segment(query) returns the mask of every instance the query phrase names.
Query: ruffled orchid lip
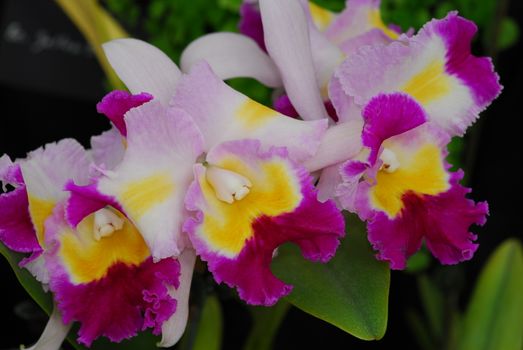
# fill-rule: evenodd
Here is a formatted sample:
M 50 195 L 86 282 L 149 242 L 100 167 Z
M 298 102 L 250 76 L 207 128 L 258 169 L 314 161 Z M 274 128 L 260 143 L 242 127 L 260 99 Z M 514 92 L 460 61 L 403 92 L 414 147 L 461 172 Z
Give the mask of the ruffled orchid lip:
M 488 206 L 486 202 L 475 203 L 465 197 L 471 190 L 460 186 L 459 182 L 463 176 L 462 172 L 452 174 L 451 189 L 437 196 L 423 196 L 411 192 L 404 195 L 402 199 L 405 206 L 401 216 L 395 219 L 390 219 L 380 211 L 368 224 L 369 240 L 377 251 L 377 258 L 389 262 L 392 269 L 404 269 L 408 258 L 418 250 L 424 240 L 427 247 L 442 264 L 451 265 L 471 259 L 479 245 L 474 242 L 478 237 L 469 231 L 469 227 L 474 224 L 483 225 L 488 214 Z
M 185 222 L 184 230 L 188 232 L 197 253 L 206 261 L 217 282 L 224 282 L 230 286 L 237 288 L 241 298 L 251 304 L 268 306 L 274 304 L 278 299 L 291 292 L 292 287 L 277 279 L 270 271 L 269 265 L 276 248 L 287 241 L 295 242 L 301 249 L 306 259 L 325 262 L 332 257 L 344 232 L 343 218 L 330 200 L 321 204 L 316 198 L 316 194 L 310 176 L 306 170 L 289 159 L 287 151 L 283 148 L 272 148 L 266 152 L 262 149 L 259 141 L 251 140 L 225 142 L 212 149 L 207 156 L 208 164 L 225 168 L 235 174 L 241 174 L 241 181 L 232 176 L 235 184 L 242 185 L 243 178 L 247 179 L 251 185 L 249 192 L 244 198 L 232 201 L 224 201 L 216 197 L 215 189 L 208 182 L 207 167 L 195 165 L 195 181 L 191 184 L 185 200 L 186 208 L 197 213 Z M 253 218 L 251 213 L 259 213 Z M 223 224 L 212 224 L 216 222 L 223 222 Z
M 48 245 L 55 248 L 47 252 L 46 267 L 50 275 L 50 286 L 65 323 L 76 321 L 80 323 L 77 341 L 89 347 L 95 339 L 104 336 L 115 342 L 131 337 L 148 328 L 152 328 L 153 334 L 159 334 L 164 322 L 174 314 L 178 303 L 170 294 L 169 290 L 179 288 L 180 265 L 176 259 L 167 258 L 154 263 L 143 239 L 138 231 L 128 220 L 110 235 L 96 239 L 97 224 L 106 224 L 115 220 L 114 213 L 104 209 L 83 220 L 75 231 L 64 220 L 64 203 L 57 205 L 51 218 L 46 221 L 46 237 Z M 104 313 L 99 313 L 100 308 L 106 309 Z M 119 213 L 118 218 L 124 220 L 123 216 Z M 84 269 L 87 264 L 90 269 Z

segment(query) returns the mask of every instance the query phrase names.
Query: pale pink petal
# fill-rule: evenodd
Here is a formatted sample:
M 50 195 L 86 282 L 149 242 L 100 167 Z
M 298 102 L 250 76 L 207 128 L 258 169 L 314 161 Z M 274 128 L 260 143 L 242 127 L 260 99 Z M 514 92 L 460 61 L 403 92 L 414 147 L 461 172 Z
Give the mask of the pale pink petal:
M 89 181 L 88 171 L 90 163 L 90 159 L 87 153 L 84 149 L 76 140 L 70 139 L 65 139 L 55 143 L 51 143 L 27 154 L 27 158 L 20 162 L 21 167 L 29 198 L 36 198 L 40 200 L 51 202 L 57 202 L 66 198 L 68 193 L 64 191 L 64 187 L 68 180 L 72 179 L 77 183 L 86 185 Z
M 498 77 L 489 58 L 473 56 L 470 51 L 471 40 L 477 29 L 473 23 L 452 12 L 444 19 L 431 21 L 422 28 L 418 34 L 401 42 L 394 42 L 387 46 L 383 45 L 367 46 L 363 47 L 345 60 L 335 74 L 346 94 L 354 99 L 357 104 L 364 105 L 373 97 L 379 93 L 402 92 L 409 94 L 424 108 L 430 120 L 437 124 L 451 135 L 462 135 L 465 131 L 478 117 L 479 113 L 487 107 L 499 94 L 501 90 Z
M 202 62 L 193 67 L 190 73 L 182 77 L 171 105 L 183 109 L 194 119 L 205 139 L 205 150 L 208 151 L 213 147 L 225 141 L 251 138 L 260 140 L 265 147 L 276 146 L 283 146 L 287 147 L 292 158 L 297 161 L 302 161 L 310 157 L 316 152 L 321 138 L 327 127 L 327 120 L 303 121 L 287 117 L 263 105 L 252 100 L 231 88 L 215 75 L 207 63 Z
M 95 163 L 104 169 L 112 170 L 120 163 L 123 158 L 125 151 L 125 141 L 120 132 L 114 127 L 111 129 L 91 138 L 91 154 Z

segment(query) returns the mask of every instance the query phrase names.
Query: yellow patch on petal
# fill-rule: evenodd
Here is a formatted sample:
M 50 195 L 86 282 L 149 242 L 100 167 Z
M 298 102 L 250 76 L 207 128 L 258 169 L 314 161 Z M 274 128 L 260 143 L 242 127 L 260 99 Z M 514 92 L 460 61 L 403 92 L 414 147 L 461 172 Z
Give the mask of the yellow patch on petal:
M 335 17 L 334 13 L 326 9 L 319 6 L 312 2 L 309 2 L 309 9 L 314 23 L 317 28 L 321 31 L 323 31 L 331 24 Z
M 377 28 L 383 31 L 383 33 L 392 39 L 395 40 L 399 37 L 398 33 L 392 30 L 385 25 L 381 17 L 381 14 L 379 9 L 371 9 L 368 15 L 368 19 L 372 27 Z
M 76 231 L 69 228 L 65 229 L 61 234 L 60 256 L 74 284 L 88 283 L 103 278 L 111 267 L 118 262 L 134 266 L 141 264 L 150 256 L 150 252 L 138 230 L 120 213 L 116 213 L 125 221 L 122 229 L 114 232 L 110 236 L 104 237 L 97 241 L 94 238 L 94 213 L 87 217 L 79 224 Z
M 231 204 L 218 200 L 213 189 L 204 176 L 199 181 L 203 194 L 208 206 L 200 232 L 201 237 L 206 240 L 213 250 L 218 251 L 223 255 L 233 257 L 240 253 L 246 241 L 253 236 L 252 222 L 261 216 L 275 217 L 293 211 L 300 203 L 302 199 L 300 183 L 295 177 L 291 168 L 287 163 L 279 159 L 273 159 L 261 162 L 257 168 L 251 168 L 237 158 L 230 158 L 217 165 L 223 168 L 237 173 L 249 179 L 252 184 L 249 194 L 244 198 Z
M 410 95 L 419 102 L 424 105 L 449 93 L 452 86 L 451 78 L 445 74 L 445 64 L 441 59 L 436 59 L 426 66 L 422 71 L 417 74 L 403 86 L 402 91 Z
M 44 232 L 44 224 L 47 219 L 51 215 L 56 204 L 54 201 L 44 200 L 33 196 L 29 194 L 28 196 L 29 206 L 29 211 L 36 233 L 38 241 L 41 247 L 45 247 Z
M 175 185 L 169 175 L 160 173 L 161 174 L 155 174 L 145 178 L 131 182 L 125 185 L 118 198 L 121 203 L 130 216 L 136 219 L 138 219 L 152 208 L 168 199 L 173 193 L 175 189 Z
M 395 217 L 403 208 L 402 196 L 409 191 L 427 195 L 436 195 L 449 190 L 448 175 L 444 167 L 443 158 L 438 146 L 433 144 L 426 144 L 407 159 L 401 159 L 399 168 L 390 174 L 385 171 L 379 171 L 376 180 L 376 185 L 371 188 L 370 196 L 372 206 L 379 210 L 386 212 L 389 217 Z
M 262 126 L 274 118 L 278 116 L 277 112 L 255 101 L 250 99 L 246 99 L 246 101 L 236 110 L 235 115 L 237 120 L 242 123 L 245 128 L 250 130 L 255 129 Z

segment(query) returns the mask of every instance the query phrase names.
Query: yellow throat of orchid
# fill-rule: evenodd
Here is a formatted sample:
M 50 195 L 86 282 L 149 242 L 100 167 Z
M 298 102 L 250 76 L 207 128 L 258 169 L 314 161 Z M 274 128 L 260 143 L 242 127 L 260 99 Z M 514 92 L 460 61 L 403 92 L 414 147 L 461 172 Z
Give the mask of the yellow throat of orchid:
M 107 272 L 114 264 L 119 263 L 135 266 L 140 264 L 150 256 L 150 252 L 138 230 L 118 211 L 108 208 L 103 208 L 82 220 L 75 231 L 67 227 L 61 233 L 60 255 L 70 275 L 73 282 L 78 284 L 91 282 L 103 278 Z
M 379 210 L 384 211 L 389 217 L 393 218 L 397 216 L 403 208 L 402 196 L 408 192 L 412 192 L 424 195 L 436 195 L 449 189 L 448 179 L 448 175 L 445 169 L 442 155 L 438 146 L 430 143 L 426 143 L 420 147 L 414 152 L 403 152 L 399 147 L 394 149 L 385 147 L 379 158 L 383 163 L 376 177 L 376 184 L 371 189 L 371 202 L 372 206 Z
M 223 254 L 232 257 L 239 253 L 248 239 L 254 234 L 252 225 L 255 220 L 262 216 L 277 216 L 295 209 L 301 201 L 302 197 L 300 185 L 295 178 L 289 165 L 284 161 L 276 159 L 267 160 L 259 163 L 257 167 L 251 167 L 239 159 L 232 157 L 215 165 L 207 166 L 205 176 L 198 178 L 205 201 L 209 208 L 205 215 L 203 224 L 199 234 L 213 246 Z

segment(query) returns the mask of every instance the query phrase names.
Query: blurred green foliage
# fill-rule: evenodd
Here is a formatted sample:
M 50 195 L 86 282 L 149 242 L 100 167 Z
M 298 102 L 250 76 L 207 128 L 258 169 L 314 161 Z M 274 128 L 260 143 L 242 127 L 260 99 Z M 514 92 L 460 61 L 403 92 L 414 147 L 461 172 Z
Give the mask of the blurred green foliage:
M 218 31 L 237 31 L 237 25 L 239 18 L 238 12 L 242 0 L 152 0 L 148 1 L 138 0 L 103 0 L 106 7 L 132 32 L 145 35 L 146 39 L 160 48 L 176 61 L 187 44 L 203 34 Z M 445 16 L 449 11 L 456 10 L 463 16 L 472 20 L 478 25 L 483 46 L 487 47 L 493 45 L 500 49 L 508 48 L 516 42 L 519 34 L 519 29 L 515 20 L 505 16 L 506 6 L 501 6 L 508 1 L 486 0 L 382 0 L 382 12 L 385 22 L 398 24 L 405 30 L 412 28 L 416 30 L 433 17 L 440 18 Z M 335 12 L 341 11 L 345 6 L 345 0 L 315 0 L 314 2 Z
M 134 0 L 105 0 L 106 7 L 115 14 L 117 18 L 133 32 L 144 33 L 147 40 L 167 53 L 174 61 L 178 62 L 182 51 L 190 42 L 207 33 L 217 31 L 237 31 L 237 25 L 239 18 L 239 8 L 242 0 L 194 0 L 190 1 L 182 0 L 151 0 L 146 2 Z

